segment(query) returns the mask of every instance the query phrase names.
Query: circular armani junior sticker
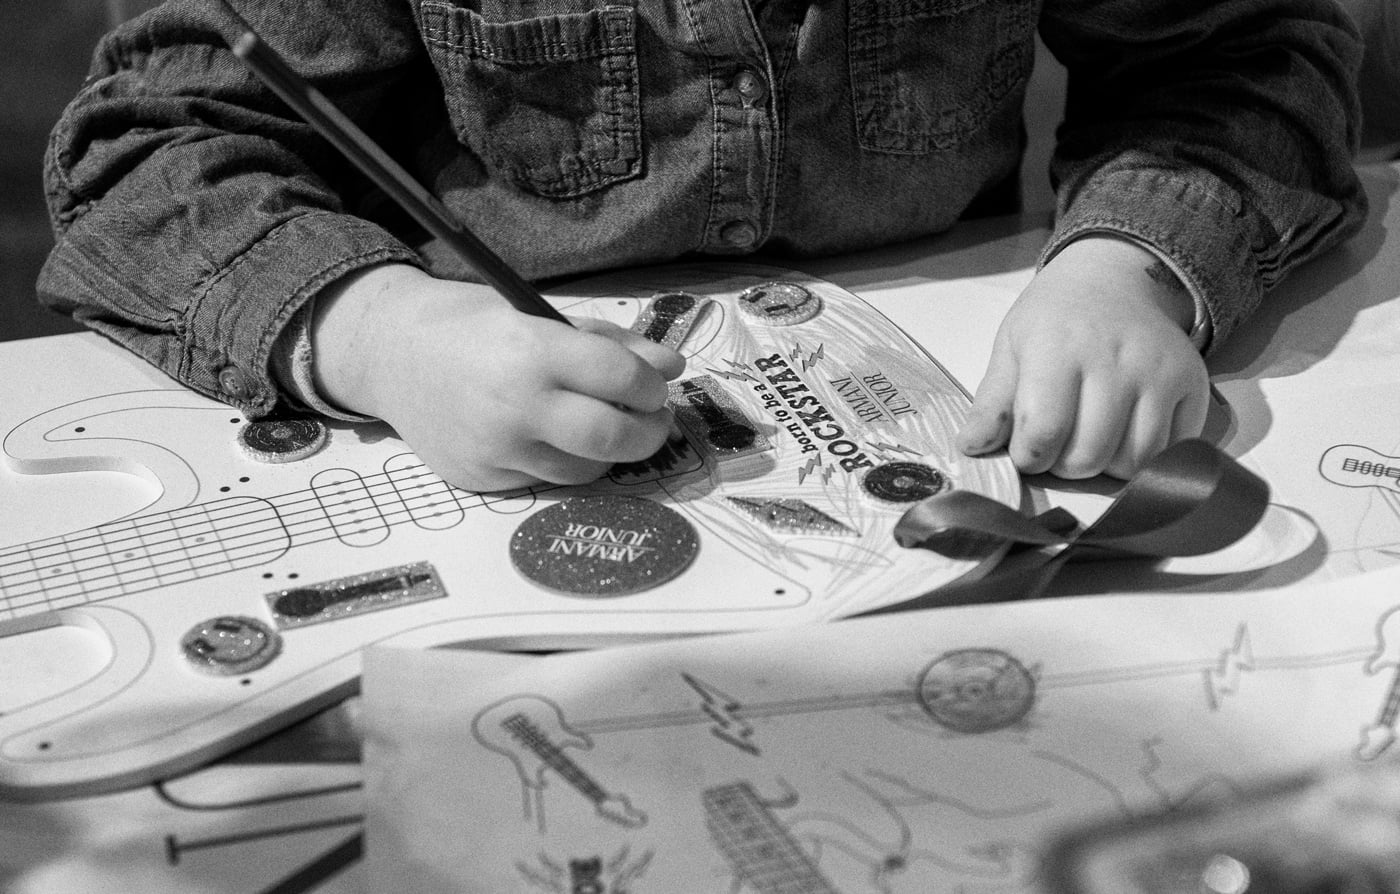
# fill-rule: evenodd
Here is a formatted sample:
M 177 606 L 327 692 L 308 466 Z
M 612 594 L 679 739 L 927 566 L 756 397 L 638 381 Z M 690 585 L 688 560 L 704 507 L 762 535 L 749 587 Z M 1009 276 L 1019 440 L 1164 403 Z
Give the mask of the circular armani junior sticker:
M 700 547 L 694 527 L 677 512 L 651 499 L 623 496 L 573 497 L 536 513 L 522 523 L 512 537 L 510 548 L 512 562 L 520 573 L 541 586 L 567 594 L 585 597 L 626 596 L 662 585 L 687 569 Z

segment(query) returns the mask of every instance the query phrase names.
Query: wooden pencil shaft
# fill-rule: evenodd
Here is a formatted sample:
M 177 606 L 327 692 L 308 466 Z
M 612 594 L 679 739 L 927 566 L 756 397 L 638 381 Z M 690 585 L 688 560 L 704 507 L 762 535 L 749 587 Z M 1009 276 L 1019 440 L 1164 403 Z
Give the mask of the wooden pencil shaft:
M 441 240 L 479 272 L 488 283 L 498 290 L 520 312 L 568 322 L 540 293 L 476 237 L 431 194 L 350 119 L 289 66 L 249 28 L 233 43 L 233 52 L 286 103 L 422 225 L 432 235 Z

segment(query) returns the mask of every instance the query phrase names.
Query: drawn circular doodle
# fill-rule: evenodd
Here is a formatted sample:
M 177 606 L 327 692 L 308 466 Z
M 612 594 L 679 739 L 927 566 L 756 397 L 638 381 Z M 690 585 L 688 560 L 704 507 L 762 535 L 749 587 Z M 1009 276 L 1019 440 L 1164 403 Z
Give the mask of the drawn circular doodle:
M 800 284 L 782 281 L 770 281 L 747 288 L 738 295 L 738 306 L 744 314 L 752 319 L 780 326 L 796 325 L 812 319 L 822 310 L 822 301 L 820 296 Z
M 925 464 L 907 461 L 894 461 L 871 468 L 862 479 L 862 487 L 868 494 L 884 502 L 899 503 L 913 503 L 937 494 L 949 487 L 949 480 L 942 472 Z
M 328 440 L 328 428 L 319 420 L 307 416 L 258 420 L 245 424 L 238 435 L 240 445 L 246 454 L 256 460 L 269 463 L 279 463 L 295 461 L 316 453 Z
M 936 722 L 949 729 L 963 733 L 985 733 L 1001 729 L 1020 721 L 1029 711 L 1035 700 L 1035 682 L 1029 671 L 1015 658 L 1000 650 L 973 648 L 944 653 L 925 669 L 919 682 L 918 697 L 921 705 Z
M 195 625 L 181 639 L 181 649 L 186 659 L 198 670 L 218 676 L 229 676 L 247 673 L 267 665 L 281 652 L 281 638 L 277 632 L 258 619 L 242 616 L 223 616 L 210 619 Z
M 582 597 L 608 597 L 629 595 L 659 586 L 675 578 L 691 564 L 700 546 L 695 528 L 676 511 L 653 500 L 637 497 L 608 495 L 568 499 L 533 514 L 516 529 L 510 544 L 511 563 L 527 578 L 551 590 Z

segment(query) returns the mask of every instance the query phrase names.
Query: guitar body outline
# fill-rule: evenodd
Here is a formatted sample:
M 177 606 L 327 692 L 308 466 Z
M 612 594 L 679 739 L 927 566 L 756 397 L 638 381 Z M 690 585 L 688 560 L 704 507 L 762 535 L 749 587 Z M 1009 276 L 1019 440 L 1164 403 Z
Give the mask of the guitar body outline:
M 692 455 L 668 468 L 630 470 L 581 488 L 543 487 L 490 496 L 455 490 L 431 475 L 384 426 L 330 423 L 331 441 L 318 455 L 288 464 L 261 464 L 239 453 L 235 441 L 238 411 L 179 388 L 95 336 L 21 343 L 0 365 L 28 401 L 3 441 L 6 463 L 20 475 L 101 470 L 135 474 L 161 488 L 150 506 L 69 534 L 0 547 L 0 643 L 20 644 L 45 627 L 82 627 L 111 650 L 105 667 L 91 678 L 65 682 L 0 715 L 0 795 L 22 800 L 103 792 L 149 782 L 191 769 L 339 700 L 357 688 L 360 649 L 372 644 L 427 646 L 469 641 L 488 647 L 588 646 L 665 635 L 762 628 L 824 620 L 977 571 L 978 564 L 896 547 L 886 536 L 906 506 L 879 503 L 862 491 L 856 456 L 873 464 L 918 458 L 937 465 L 950 481 L 1017 506 L 1020 484 L 1007 458 L 963 458 L 950 445 L 968 394 L 927 354 L 866 302 L 832 285 L 788 271 L 732 265 L 655 269 L 583 282 L 562 307 L 626 324 L 652 295 L 681 284 L 715 303 L 684 346 L 688 377 L 709 376 L 746 413 L 772 446 L 736 464 L 704 452 L 690 431 Z M 546 590 L 510 569 L 505 547 L 519 522 L 569 496 L 652 498 L 677 511 L 695 528 L 702 542 L 693 566 L 667 585 L 623 598 L 600 599 Z M 282 626 L 269 607 L 279 590 L 426 562 L 434 566 L 445 593 L 302 626 Z M 224 617 L 264 624 L 281 649 L 266 665 L 215 676 L 201 670 L 179 646 L 193 628 Z M 744 320 L 735 300 L 742 289 L 782 274 L 818 290 L 827 306 L 810 324 L 765 328 Z M 758 501 L 801 497 L 854 532 L 766 530 L 729 497 Z M 91 354 L 87 380 L 65 382 L 51 402 L 33 381 L 68 344 Z M 909 409 L 866 409 L 842 397 L 833 381 L 852 384 L 860 375 L 898 388 Z

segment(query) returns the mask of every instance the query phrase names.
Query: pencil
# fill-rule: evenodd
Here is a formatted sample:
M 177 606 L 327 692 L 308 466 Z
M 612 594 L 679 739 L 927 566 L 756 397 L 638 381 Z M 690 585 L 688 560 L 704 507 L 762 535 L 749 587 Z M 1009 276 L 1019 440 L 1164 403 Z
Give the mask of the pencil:
M 455 218 L 445 206 L 310 83 L 298 74 L 239 17 L 238 21 L 243 32 L 232 45 L 232 50 L 264 83 L 428 231 L 454 251 L 521 312 L 569 323 L 539 292 Z

